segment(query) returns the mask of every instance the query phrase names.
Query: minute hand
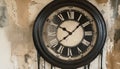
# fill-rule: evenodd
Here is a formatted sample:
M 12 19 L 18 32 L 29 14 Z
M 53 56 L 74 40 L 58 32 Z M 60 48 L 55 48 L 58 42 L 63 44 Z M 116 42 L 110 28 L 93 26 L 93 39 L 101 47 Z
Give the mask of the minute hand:
M 80 28 L 78 27 L 82 25 L 79 23 L 76 27 L 71 33 L 72 33 L 78 28 Z

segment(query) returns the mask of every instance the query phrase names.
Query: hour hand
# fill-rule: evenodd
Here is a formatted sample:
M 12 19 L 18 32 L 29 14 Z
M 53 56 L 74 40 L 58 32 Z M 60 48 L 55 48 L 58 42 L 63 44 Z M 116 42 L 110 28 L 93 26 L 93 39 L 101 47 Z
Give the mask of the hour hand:
M 69 31 L 64 27 L 58 27 L 60 28 L 64 31 L 65 31 L 70 35 L 73 33 Z

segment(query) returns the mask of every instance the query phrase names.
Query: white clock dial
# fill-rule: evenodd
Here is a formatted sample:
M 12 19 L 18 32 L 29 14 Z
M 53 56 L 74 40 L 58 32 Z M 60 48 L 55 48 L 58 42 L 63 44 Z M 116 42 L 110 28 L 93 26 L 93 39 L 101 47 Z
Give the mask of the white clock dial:
M 77 22 L 76 21 L 71 21 L 71 20 L 69 20 L 62 23 L 58 29 L 57 31 L 57 37 L 61 44 L 63 44 L 64 46 L 73 47 L 79 44 L 83 38 L 84 36 L 84 32 L 81 26 L 78 27 L 73 33 L 69 33 L 72 32 L 80 24 Z M 64 39 L 64 37 L 70 34 L 70 36 L 65 39 Z M 63 30 L 64 27 L 66 30 L 68 30 L 69 32 L 67 32 Z M 78 34 L 80 34 L 79 36 Z M 62 40 L 63 38 L 64 40 Z M 62 41 L 61 40 L 62 40 Z

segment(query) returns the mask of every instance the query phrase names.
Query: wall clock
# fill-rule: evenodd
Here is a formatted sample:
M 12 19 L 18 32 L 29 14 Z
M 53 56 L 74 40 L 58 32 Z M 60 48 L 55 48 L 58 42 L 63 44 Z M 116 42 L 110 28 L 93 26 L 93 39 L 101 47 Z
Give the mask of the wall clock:
M 33 38 L 35 46 L 38 52 L 45 60 L 54 65 L 63 68 L 67 68 L 72 69 L 85 65 L 89 63 L 98 55 L 102 48 L 103 48 L 106 37 L 106 28 L 104 20 L 102 16 L 98 10 L 92 4 L 87 1 L 83 0 L 56 0 L 47 5 L 39 14 L 35 22 L 33 30 Z

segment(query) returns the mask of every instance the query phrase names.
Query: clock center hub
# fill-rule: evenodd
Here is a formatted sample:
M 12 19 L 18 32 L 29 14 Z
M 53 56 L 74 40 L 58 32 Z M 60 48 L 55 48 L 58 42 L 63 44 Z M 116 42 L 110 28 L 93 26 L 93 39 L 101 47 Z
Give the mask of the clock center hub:
M 79 44 L 83 38 L 84 34 L 83 28 L 80 26 L 79 27 L 79 23 L 75 21 L 69 20 L 64 22 L 60 25 L 60 26 L 57 31 L 57 37 L 61 44 L 68 47 L 73 47 Z

